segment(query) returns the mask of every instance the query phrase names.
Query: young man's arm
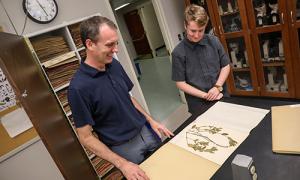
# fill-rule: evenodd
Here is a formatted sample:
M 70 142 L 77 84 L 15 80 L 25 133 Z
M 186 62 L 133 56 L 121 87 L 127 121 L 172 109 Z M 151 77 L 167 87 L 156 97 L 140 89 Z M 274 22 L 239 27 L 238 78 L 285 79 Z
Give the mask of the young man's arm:
M 147 180 L 149 179 L 143 170 L 139 168 L 139 166 L 131 162 L 130 162 L 113 152 L 104 144 L 97 138 L 92 134 L 92 128 L 89 124 L 79 128 L 76 128 L 79 138 L 80 142 L 87 148 L 95 154 L 100 157 L 110 162 L 116 166 L 117 168 L 121 170 L 124 176 L 128 179 L 138 179 Z
M 163 125 L 155 121 L 142 107 L 137 101 L 134 97 L 131 96 L 131 100 L 137 110 L 141 112 L 146 118 L 146 119 L 149 123 L 154 131 L 156 132 L 159 137 L 162 137 L 161 133 L 162 133 L 166 136 L 170 138 L 172 136 L 174 136 L 174 134 L 170 131 Z
M 217 81 L 215 85 L 219 86 L 223 86 L 223 85 L 228 77 L 230 72 L 230 66 L 229 64 L 225 66 L 221 69 L 221 70 Z M 211 101 L 213 100 L 217 100 L 221 98 L 218 98 L 218 97 L 220 93 L 220 91 L 215 86 L 213 87 L 208 91 L 207 96 L 207 100 Z
M 207 93 L 196 88 L 188 84 L 184 81 L 177 81 L 176 84 L 177 87 L 184 92 L 193 96 L 198 97 L 204 99 L 206 99 Z

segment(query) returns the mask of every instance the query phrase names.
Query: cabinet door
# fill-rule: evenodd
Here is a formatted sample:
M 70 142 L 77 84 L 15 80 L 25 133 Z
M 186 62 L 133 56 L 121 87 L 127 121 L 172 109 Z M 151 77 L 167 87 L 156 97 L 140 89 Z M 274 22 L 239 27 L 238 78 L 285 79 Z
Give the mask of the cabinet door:
M 0 65 L 1 69 L 5 68 L 6 76 L 11 81 L 16 94 L 38 133 L 55 162 L 63 175 L 65 179 L 98 179 L 97 175 L 85 154 L 80 143 L 75 134 L 70 127 L 65 116 L 60 107 L 55 96 L 49 88 L 49 85 L 41 69 L 32 55 L 23 38 L 23 37 L 5 33 L 0 33 Z
M 289 46 L 288 23 L 286 8 L 286 2 L 282 0 L 252 0 L 250 1 L 246 1 L 249 23 L 252 34 L 252 39 L 254 54 L 256 62 L 261 96 L 281 97 L 294 97 L 293 76 L 292 72 L 291 55 Z
M 292 40 L 290 44 L 291 44 L 291 49 L 292 53 L 294 78 L 294 82 L 296 90 L 296 97 L 299 98 L 300 98 L 300 78 L 296 78 L 300 76 L 300 28 L 300 0 L 291 0 L 289 1 L 288 2 L 288 11 L 287 13 L 289 16 L 290 39 Z
M 213 0 L 213 9 L 215 14 L 216 20 L 220 34 L 219 37 L 231 60 L 231 73 L 228 79 L 228 84 L 229 90 L 231 94 L 240 95 L 258 95 L 258 86 L 253 55 L 251 42 L 250 35 L 248 28 L 246 12 L 244 1 L 240 0 Z

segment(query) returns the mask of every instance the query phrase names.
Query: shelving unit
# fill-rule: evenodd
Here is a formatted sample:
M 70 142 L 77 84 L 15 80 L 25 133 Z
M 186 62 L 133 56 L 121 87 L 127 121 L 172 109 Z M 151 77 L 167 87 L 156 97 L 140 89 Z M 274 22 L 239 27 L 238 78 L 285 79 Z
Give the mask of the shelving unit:
M 27 36 L 27 42 L 31 48 L 33 54 L 35 54 L 44 73 L 44 74 L 58 101 L 62 110 L 69 121 L 70 127 L 77 136 L 69 104 L 67 98 L 67 92 L 71 78 L 79 67 L 80 60 L 86 57 L 85 49 L 80 38 L 80 22 L 88 17 L 87 17 L 80 20 L 68 23 L 56 28 L 54 28 L 33 34 Z M 112 164 L 100 158 L 82 146 L 94 169 L 100 178 L 110 177 L 111 172 L 117 175 L 116 170 L 112 171 L 115 168 Z
M 275 1 L 267 0 L 197 0 L 185 0 L 186 5 L 193 3 L 200 5 L 204 4 L 212 21 L 213 29 L 216 29 L 215 34 L 219 37 L 231 60 L 232 69 L 229 77 L 227 83 L 230 94 L 236 95 L 259 96 L 281 97 L 288 98 L 300 98 L 300 82 L 299 78 L 300 72 L 300 29 L 300 0 L 289 1 L 279 0 Z

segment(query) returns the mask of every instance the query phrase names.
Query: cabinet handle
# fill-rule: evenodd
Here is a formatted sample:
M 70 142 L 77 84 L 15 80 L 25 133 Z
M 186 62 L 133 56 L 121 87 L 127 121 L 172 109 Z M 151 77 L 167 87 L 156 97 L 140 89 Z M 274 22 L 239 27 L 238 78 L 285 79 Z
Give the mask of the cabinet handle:
M 293 16 L 293 11 L 290 11 L 291 24 L 292 23 L 294 23 Z
M 221 26 L 220 25 L 218 26 L 220 34 L 223 34 Z
M 285 14 L 281 13 L 282 24 L 284 25 L 284 15 Z

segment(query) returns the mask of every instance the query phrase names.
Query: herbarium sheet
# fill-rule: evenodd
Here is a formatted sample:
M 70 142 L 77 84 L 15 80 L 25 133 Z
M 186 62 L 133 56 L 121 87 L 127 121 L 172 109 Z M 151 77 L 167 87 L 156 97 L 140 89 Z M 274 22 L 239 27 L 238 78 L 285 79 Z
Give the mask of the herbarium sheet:
M 252 129 L 257 126 L 262 119 L 270 111 L 262 109 L 228 103 L 221 102 L 217 102 L 216 104 L 203 114 L 200 116 L 192 123 L 183 130 L 171 140 L 171 144 L 172 143 L 181 147 L 191 152 L 209 160 L 218 164 L 222 165 L 225 161 L 234 151 L 247 137 Z

